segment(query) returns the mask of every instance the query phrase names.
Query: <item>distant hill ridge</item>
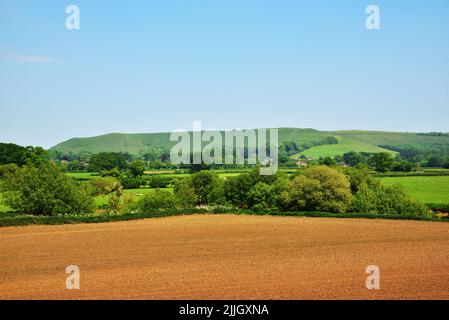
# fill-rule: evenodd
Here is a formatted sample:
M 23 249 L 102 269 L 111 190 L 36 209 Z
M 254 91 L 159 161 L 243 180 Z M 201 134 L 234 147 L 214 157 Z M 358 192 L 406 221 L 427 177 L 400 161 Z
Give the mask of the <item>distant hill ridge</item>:
M 334 137 L 338 139 L 338 144 L 333 145 L 329 144 L 312 147 L 304 152 L 306 155 L 315 156 L 331 156 L 344 153 L 349 151 L 366 152 L 393 152 L 379 146 L 391 146 L 395 147 L 408 146 L 413 146 L 419 148 L 425 148 L 432 145 L 442 145 L 449 148 L 449 135 L 445 133 L 423 133 L 372 131 L 351 130 L 331 131 L 320 131 L 313 129 L 287 128 L 279 128 L 279 144 L 286 142 L 294 142 L 298 144 L 310 144 L 317 143 L 330 136 Z M 92 153 L 107 152 L 127 152 L 131 154 L 140 154 L 154 147 L 159 147 L 169 149 L 176 143 L 170 141 L 170 132 L 163 132 L 161 133 L 136 133 L 132 134 L 120 133 L 111 133 L 94 137 L 80 138 L 73 138 L 59 144 L 51 148 L 51 150 L 57 150 L 64 153 L 75 153 L 88 152 Z

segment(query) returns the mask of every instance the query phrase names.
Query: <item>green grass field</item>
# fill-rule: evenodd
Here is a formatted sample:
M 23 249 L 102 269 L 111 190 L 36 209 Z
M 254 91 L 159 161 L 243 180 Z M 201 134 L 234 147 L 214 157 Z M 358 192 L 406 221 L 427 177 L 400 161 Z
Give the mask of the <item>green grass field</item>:
M 332 157 L 346 153 L 351 151 L 360 152 L 365 152 L 376 153 L 385 152 L 395 154 L 395 152 L 362 142 L 345 138 L 338 137 L 338 144 L 316 146 L 294 156 L 295 157 L 302 155 L 304 155 L 310 158 L 315 158 L 317 159 L 321 157 Z
M 432 177 L 389 177 L 381 178 L 382 183 L 386 185 L 400 184 L 406 189 L 409 194 L 417 200 L 427 204 L 449 204 L 449 176 L 436 176 Z

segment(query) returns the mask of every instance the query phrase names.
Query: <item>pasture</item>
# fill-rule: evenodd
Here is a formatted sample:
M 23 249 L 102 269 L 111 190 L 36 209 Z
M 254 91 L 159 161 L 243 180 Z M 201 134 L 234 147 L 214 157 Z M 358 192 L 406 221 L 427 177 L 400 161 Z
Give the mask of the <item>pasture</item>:
M 332 157 L 339 155 L 352 151 L 359 152 L 363 152 L 376 153 L 385 152 L 393 154 L 397 154 L 395 152 L 372 145 L 359 141 L 353 140 L 346 138 L 338 137 L 338 144 L 333 144 L 316 146 L 294 156 L 296 157 L 302 155 L 304 155 L 309 158 Z
M 449 204 L 449 176 L 430 176 L 428 177 L 389 177 L 381 178 L 382 184 L 389 185 L 398 184 L 403 186 L 411 196 L 417 200 L 427 204 Z

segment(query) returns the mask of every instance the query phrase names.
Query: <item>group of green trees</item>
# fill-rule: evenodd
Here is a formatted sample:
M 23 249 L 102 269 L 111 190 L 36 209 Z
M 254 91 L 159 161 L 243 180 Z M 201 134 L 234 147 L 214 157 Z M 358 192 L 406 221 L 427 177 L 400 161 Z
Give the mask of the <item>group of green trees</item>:
M 314 166 L 305 169 L 292 178 L 288 178 L 285 174 L 279 173 L 272 176 L 261 176 L 256 169 L 238 176 L 222 179 L 214 171 L 201 171 L 179 181 L 175 184 L 174 193 L 162 190 L 145 196 L 134 205 L 134 210 L 138 212 L 146 212 L 157 209 L 178 208 L 191 208 L 201 206 L 223 206 L 231 208 L 262 210 L 307 211 L 317 211 L 341 213 L 348 212 L 357 212 L 387 214 L 408 214 L 421 215 L 426 214 L 427 210 L 425 206 L 411 199 L 404 190 L 397 186 L 389 187 L 381 185 L 379 181 L 372 177 L 366 168 L 360 168 L 337 169 L 325 166 Z
M 420 166 L 431 167 L 441 167 L 449 169 L 449 147 L 443 145 L 433 144 L 419 147 L 413 146 L 399 146 L 381 145 L 381 147 L 397 152 L 398 152 L 398 160 L 408 161 L 416 164 L 417 162 Z M 445 136 L 448 134 L 438 133 L 430 133 L 428 134 L 417 134 L 420 135 L 428 135 Z
M 399 160 L 394 157 L 389 153 L 376 153 L 354 152 L 347 152 L 341 157 L 337 157 L 336 161 L 339 160 L 343 161 L 347 165 L 354 167 L 362 165 L 365 165 L 375 171 L 383 173 L 391 171 L 404 172 L 410 172 L 416 169 L 417 165 L 409 161 L 403 160 Z

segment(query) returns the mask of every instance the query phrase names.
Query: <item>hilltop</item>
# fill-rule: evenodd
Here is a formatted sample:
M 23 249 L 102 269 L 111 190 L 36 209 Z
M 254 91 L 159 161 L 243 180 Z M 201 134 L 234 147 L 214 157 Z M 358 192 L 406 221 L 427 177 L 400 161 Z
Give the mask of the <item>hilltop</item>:
M 285 128 L 279 128 L 279 144 L 287 142 L 294 142 L 299 145 L 305 145 L 307 150 L 301 153 L 311 157 L 330 156 L 340 155 L 348 151 L 365 152 L 388 152 L 393 153 L 395 148 L 404 147 L 412 147 L 420 149 L 434 147 L 449 149 L 449 135 L 433 133 L 426 134 L 407 132 L 361 131 L 320 131 L 313 129 Z M 73 138 L 50 148 L 65 153 L 75 153 L 88 152 L 92 153 L 107 152 L 127 152 L 131 154 L 141 154 L 153 147 L 158 147 L 166 149 L 170 149 L 174 142 L 170 142 L 170 132 L 160 133 L 138 133 L 134 134 L 112 133 L 94 137 L 80 138 Z M 329 137 L 335 137 L 338 142 L 337 144 L 329 144 L 322 141 Z

